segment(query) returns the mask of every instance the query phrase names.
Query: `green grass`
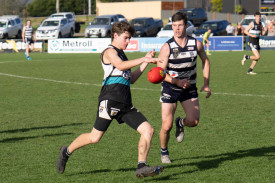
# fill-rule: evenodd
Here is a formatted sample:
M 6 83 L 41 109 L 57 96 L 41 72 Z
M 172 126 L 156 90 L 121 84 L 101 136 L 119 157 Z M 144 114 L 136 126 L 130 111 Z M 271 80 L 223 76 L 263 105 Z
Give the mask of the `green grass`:
M 31 62 L 27 61 L 23 54 L 0 54 L 0 173 L 0 182 L 10 183 L 19 182 L 183 182 L 229 182 L 274 182 L 275 158 L 275 115 L 274 111 L 275 105 L 275 72 L 274 51 L 261 51 L 262 57 L 255 69 L 258 74 L 254 76 L 246 75 L 247 70 L 251 62 L 247 61 L 246 66 L 241 66 L 240 61 L 243 54 L 248 52 L 215 52 L 210 56 L 211 64 L 211 83 L 212 95 L 210 99 L 205 99 L 205 93 L 199 93 L 201 111 L 200 124 L 194 128 L 185 128 L 185 139 L 180 145 L 174 138 L 175 128 L 172 129 L 169 145 L 170 155 L 173 163 L 165 166 L 164 172 L 160 176 L 139 180 L 135 178 L 135 170 L 137 162 L 137 146 L 140 135 L 125 124 L 119 125 L 115 120 L 99 143 L 82 148 L 75 152 L 68 162 L 65 173 L 61 175 L 56 172 L 56 163 L 60 146 L 70 144 L 78 135 L 91 130 L 96 116 L 98 97 L 103 74 L 98 54 L 61 54 L 33 53 Z M 146 78 L 146 74 L 151 65 L 132 88 L 133 103 L 147 118 L 155 130 L 151 148 L 148 159 L 150 165 L 160 165 L 159 134 L 161 126 L 161 119 L 159 98 L 160 94 L 160 85 L 154 85 L 149 83 Z M 201 62 L 198 58 L 198 90 L 202 85 Z M 129 59 L 143 56 L 145 53 L 127 53 Z M 179 107 L 175 115 L 183 116 L 183 110 Z

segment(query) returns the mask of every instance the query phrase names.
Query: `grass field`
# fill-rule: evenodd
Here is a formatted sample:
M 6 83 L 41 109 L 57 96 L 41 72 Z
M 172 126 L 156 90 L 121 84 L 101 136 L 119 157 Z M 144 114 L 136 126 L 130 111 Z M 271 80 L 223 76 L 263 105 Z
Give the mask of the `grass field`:
M 170 156 L 173 163 L 165 166 L 164 172 L 158 176 L 140 180 L 135 177 L 135 170 L 137 162 L 137 145 L 140 135 L 125 124 L 119 125 L 114 121 L 107 132 L 98 144 L 87 146 L 75 152 L 68 162 L 65 173 L 61 175 L 56 172 L 56 163 L 61 145 L 68 145 L 80 134 L 91 130 L 96 116 L 97 106 L 97 101 L 103 74 L 98 54 L 31 54 L 33 61 L 27 61 L 22 53 L 18 54 L 0 54 L 0 182 L 8 183 L 23 182 L 123 182 L 205 182 L 209 183 L 216 182 L 240 183 L 247 182 L 274 182 L 275 178 L 275 93 L 275 72 L 274 51 L 261 51 L 262 58 L 254 71 L 259 74 L 253 76 L 245 74 L 251 62 L 247 61 L 246 66 L 241 66 L 240 61 L 245 52 L 215 52 L 210 56 L 211 64 L 211 83 L 212 95 L 210 99 L 205 99 L 205 93 L 199 93 L 201 111 L 200 124 L 195 128 L 185 128 L 185 139 L 180 145 L 174 138 L 175 128 L 172 129 L 169 146 Z M 160 165 L 160 153 L 159 132 L 161 125 L 161 119 L 159 98 L 160 94 L 160 85 L 155 85 L 148 83 L 145 73 L 132 87 L 133 103 L 147 118 L 155 130 L 148 161 L 150 165 Z M 198 89 L 202 86 L 201 62 L 198 58 Z M 127 53 L 129 59 L 143 56 L 145 53 Z M 178 108 L 176 116 L 183 115 L 182 109 Z

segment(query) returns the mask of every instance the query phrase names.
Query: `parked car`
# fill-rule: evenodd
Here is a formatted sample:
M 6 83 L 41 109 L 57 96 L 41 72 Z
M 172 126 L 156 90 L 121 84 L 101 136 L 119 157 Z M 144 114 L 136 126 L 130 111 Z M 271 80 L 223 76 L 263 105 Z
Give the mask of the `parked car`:
M 126 17 L 120 14 L 115 14 L 118 18 L 119 22 L 123 21 L 127 22 L 127 19 L 125 18 Z
M 249 24 L 249 23 L 255 20 L 255 19 L 254 15 L 246 15 L 242 21 L 241 20 L 241 24 L 245 30 L 248 26 Z M 261 22 L 265 23 L 266 24 L 267 17 L 265 15 L 261 15 Z
M 39 40 L 44 40 L 60 38 L 65 37 L 73 37 L 74 32 L 73 31 L 73 26 L 74 28 L 73 22 L 69 22 L 67 18 L 60 18 L 57 17 L 53 18 L 48 18 L 42 22 L 42 23 L 38 28 L 36 31 L 36 39 Z
M 182 9 L 178 11 L 183 12 L 187 14 L 188 20 L 192 22 L 194 25 L 198 26 L 202 24 L 204 22 L 208 20 L 206 11 L 202 8 L 185 8 L 187 9 Z
M 157 34 L 161 29 L 163 25 L 163 21 L 158 19 L 156 19 L 156 20 L 151 17 L 138 17 L 140 18 L 135 18 L 130 21 L 130 23 L 135 29 L 135 33 L 134 37 L 155 37 Z
M 22 22 L 19 17 L 20 16 L 14 15 L 5 15 L 0 17 L 0 39 L 7 39 L 13 37 L 17 37 L 15 38 L 20 39 L 22 35 Z
M 207 21 L 202 24 L 198 28 L 195 32 L 193 36 L 201 37 L 208 29 L 209 28 L 210 28 L 212 32 L 211 31 L 211 36 L 226 36 L 227 34 L 226 28 L 229 23 L 227 20 L 214 20 L 210 21 Z
M 119 21 L 116 15 L 103 15 L 95 18 L 94 19 L 85 30 L 85 37 L 110 37 L 111 35 L 111 28 L 114 23 L 119 22 Z
M 58 12 L 60 13 L 55 13 L 50 15 L 50 17 L 54 18 L 57 17 L 67 18 L 70 23 L 74 25 L 73 30 L 75 32 L 79 32 L 80 29 L 81 28 L 76 25 L 76 21 L 75 14 L 72 12 Z
M 158 32 L 157 37 L 172 37 L 174 34 L 172 28 L 172 22 L 170 22 L 164 26 L 161 30 L 161 31 Z M 187 22 L 188 26 L 186 30 L 187 31 L 187 35 L 189 36 L 193 36 L 191 35 L 195 32 L 195 28 L 193 24 L 189 21 Z

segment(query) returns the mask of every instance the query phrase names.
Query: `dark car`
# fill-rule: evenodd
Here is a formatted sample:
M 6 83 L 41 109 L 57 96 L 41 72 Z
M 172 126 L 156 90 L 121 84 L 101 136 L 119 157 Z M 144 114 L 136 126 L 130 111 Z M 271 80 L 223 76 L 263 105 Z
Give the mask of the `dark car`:
M 227 20 L 213 20 L 211 21 L 207 21 L 200 25 L 197 30 L 194 34 L 198 37 L 203 35 L 208 29 L 209 27 L 211 30 L 211 35 L 216 36 L 226 36 L 227 34 L 226 28 L 229 23 Z
M 202 24 L 204 22 L 208 20 L 207 15 L 207 14 L 203 8 L 185 8 L 187 9 L 182 9 L 178 11 L 183 12 L 186 14 L 187 14 L 188 20 L 192 22 L 194 25 L 198 26 Z
M 135 33 L 134 37 L 155 37 L 157 34 L 161 29 L 163 25 L 163 21 L 158 19 L 154 19 L 151 17 L 139 17 L 131 20 L 130 23 L 135 29 Z

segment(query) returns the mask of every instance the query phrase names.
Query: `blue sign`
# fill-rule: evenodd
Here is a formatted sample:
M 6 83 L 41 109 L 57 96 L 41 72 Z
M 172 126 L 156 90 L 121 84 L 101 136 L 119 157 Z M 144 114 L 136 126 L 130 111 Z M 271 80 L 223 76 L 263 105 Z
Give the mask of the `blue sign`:
M 211 37 L 209 38 L 210 44 L 210 51 L 242 51 L 243 49 L 243 37 L 241 36 L 214 36 L 216 37 Z M 156 52 L 159 52 L 161 48 L 166 41 L 170 39 L 171 38 L 133 38 L 130 40 L 138 40 L 137 43 L 138 50 L 125 50 L 128 51 L 133 51 L 148 52 L 154 49 L 155 49 Z M 200 40 L 202 43 L 202 37 L 196 37 L 196 39 Z
M 215 37 L 210 37 L 209 40 L 210 44 L 209 49 L 211 51 L 243 51 L 243 37 L 241 36 L 213 36 Z M 202 37 L 198 37 L 196 38 L 202 42 L 203 38 Z

